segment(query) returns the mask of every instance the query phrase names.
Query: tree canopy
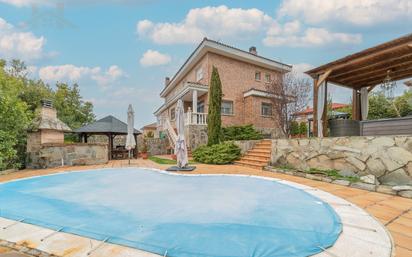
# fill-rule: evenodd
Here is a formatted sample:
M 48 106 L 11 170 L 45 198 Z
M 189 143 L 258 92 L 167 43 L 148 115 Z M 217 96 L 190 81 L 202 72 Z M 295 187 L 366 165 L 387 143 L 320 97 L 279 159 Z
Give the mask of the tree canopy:
M 76 83 L 72 86 L 66 84 L 60 83 L 52 87 L 40 80 L 36 80 L 27 78 L 27 68 L 23 61 L 13 60 L 6 67 L 6 61 L 0 59 L 0 143 L 0 170 L 11 168 L 19 168 L 24 166 L 26 146 L 26 131 L 29 125 L 36 114 L 36 110 L 41 104 L 41 100 L 46 99 L 52 100 L 57 111 L 59 119 L 66 123 L 70 128 L 74 129 L 82 126 L 95 120 L 92 103 L 82 100 L 80 93 L 79 87 Z

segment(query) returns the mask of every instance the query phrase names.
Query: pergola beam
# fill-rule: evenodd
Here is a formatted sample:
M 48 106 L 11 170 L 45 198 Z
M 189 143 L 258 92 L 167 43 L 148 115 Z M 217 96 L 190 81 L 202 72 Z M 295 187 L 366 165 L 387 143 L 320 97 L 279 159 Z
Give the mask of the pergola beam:
M 403 55 L 394 57 L 393 57 L 376 62 L 366 65 L 360 67 L 355 69 L 346 69 L 346 71 L 341 70 L 336 73 L 335 74 L 330 76 L 330 79 L 335 80 L 341 80 L 338 78 L 344 77 L 348 77 L 360 74 L 363 74 L 365 71 L 372 70 L 372 71 L 378 68 L 387 67 L 393 67 L 391 66 L 398 64 L 396 63 L 401 63 L 412 59 L 412 53 L 411 53 Z
M 398 65 L 396 66 L 398 67 L 390 67 L 370 72 L 371 73 L 366 73 L 363 75 L 356 76 L 354 77 L 350 77 L 346 79 L 342 80 L 341 79 L 342 83 L 351 85 L 352 84 L 358 84 L 356 85 L 363 84 L 365 80 L 366 81 L 374 80 L 384 78 L 387 76 L 387 72 L 389 69 L 390 73 L 389 75 L 399 72 L 410 70 L 412 66 L 412 60 L 409 61 Z M 412 77 L 412 73 L 411 71 L 411 75 Z
M 332 69 L 328 69 L 330 70 L 327 70 L 324 74 L 320 75 L 315 86 L 316 86 L 318 89 L 320 85 L 327 80 L 327 79 L 331 73 L 332 71 Z
M 412 76 L 412 67 L 408 68 L 410 69 L 401 70 L 403 71 L 391 72 L 390 75 L 392 81 L 395 81 L 407 78 L 411 76 Z M 365 80 L 364 86 L 371 86 L 382 83 L 386 75 L 379 78 L 373 79 L 375 80 Z

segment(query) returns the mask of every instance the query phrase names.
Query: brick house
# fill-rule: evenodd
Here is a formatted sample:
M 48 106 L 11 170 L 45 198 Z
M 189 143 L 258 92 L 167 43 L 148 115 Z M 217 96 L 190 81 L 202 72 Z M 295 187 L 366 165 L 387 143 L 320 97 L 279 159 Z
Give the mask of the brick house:
M 255 47 L 251 47 L 248 52 L 205 38 L 198 46 L 174 76 L 170 79 L 166 76 L 164 88 L 159 95 L 164 99 L 164 104 L 157 109 L 154 114 L 157 118 L 158 130 L 160 134 L 164 131 L 164 124 L 167 119 L 174 127 L 176 101 L 181 98 L 184 102 L 184 107 L 186 115 L 187 133 L 191 141 L 189 145 L 193 147 L 199 143 L 193 141 L 205 141 L 204 129 L 207 124 L 209 82 L 213 66 L 217 67 L 222 84 L 223 97 L 222 102 L 222 126 L 253 124 L 259 130 L 269 137 L 279 136 L 280 131 L 276 126 L 270 95 L 266 90 L 267 86 L 275 76 L 280 76 L 290 71 L 292 66 L 275 61 L 258 55 Z

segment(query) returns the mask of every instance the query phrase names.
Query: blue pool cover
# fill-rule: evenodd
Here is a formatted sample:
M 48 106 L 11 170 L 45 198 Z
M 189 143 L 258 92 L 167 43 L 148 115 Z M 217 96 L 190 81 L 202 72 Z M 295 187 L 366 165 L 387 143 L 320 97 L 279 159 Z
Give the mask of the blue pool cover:
M 189 257 L 208 256 L 242 257 L 273 256 L 309 256 L 333 245 L 341 231 L 340 219 L 329 205 L 301 190 L 278 182 L 250 177 L 232 176 L 178 176 L 136 168 L 124 168 L 120 169 L 107 169 L 67 173 L 21 180 L 0 184 L 0 206 L 1 216 L 49 228 L 100 240 L 109 238 L 109 242 L 137 248 L 162 255 L 167 251 L 167 256 Z

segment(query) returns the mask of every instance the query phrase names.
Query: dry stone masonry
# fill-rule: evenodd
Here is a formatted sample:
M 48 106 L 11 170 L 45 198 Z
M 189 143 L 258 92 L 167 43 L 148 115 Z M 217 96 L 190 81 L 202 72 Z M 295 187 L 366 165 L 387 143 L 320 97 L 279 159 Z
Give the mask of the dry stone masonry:
M 347 137 L 298 139 L 277 139 L 272 141 L 272 153 L 271 162 L 273 166 L 278 166 L 287 165 L 300 170 L 305 171 L 313 168 L 327 170 L 335 169 L 349 176 L 358 176 L 364 184 L 386 185 L 394 188 L 390 190 L 401 189 L 399 194 L 412 195 L 412 191 L 407 186 L 412 186 L 412 136 L 370 136 L 368 137 Z M 396 188 L 395 186 L 405 186 L 407 187 Z

